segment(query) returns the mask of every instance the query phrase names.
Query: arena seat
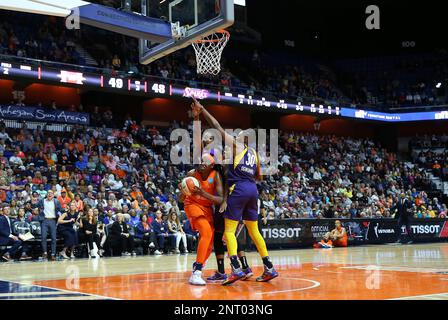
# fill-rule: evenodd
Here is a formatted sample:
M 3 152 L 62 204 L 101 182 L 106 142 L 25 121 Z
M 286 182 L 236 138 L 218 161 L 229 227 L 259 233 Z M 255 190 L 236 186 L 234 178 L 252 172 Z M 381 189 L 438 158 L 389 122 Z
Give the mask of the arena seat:
M 31 225 L 27 222 L 17 221 L 13 223 L 12 228 L 15 234 L 25 234 L 31 231 Z

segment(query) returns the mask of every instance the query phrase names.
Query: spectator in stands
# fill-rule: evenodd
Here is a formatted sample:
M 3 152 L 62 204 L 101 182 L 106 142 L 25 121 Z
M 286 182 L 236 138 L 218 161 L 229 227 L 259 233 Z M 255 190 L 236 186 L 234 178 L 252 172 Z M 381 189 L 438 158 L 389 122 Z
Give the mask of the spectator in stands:
M 82 214 L 78 210 L 76 201 L 72 201 L 69 205 L 66 211 L 59 216 L 58 221 L 58 232 L 62 235 L 64 242 L 64 247 L 60 254 L 64 259 L 69 259 L 67 251 L 70 251 L 70 258 L 75 258 L 74 253 L 75 246 L 78 245 L 78 235 L 75 227 L 77 227 Z
M 42 258 L 44 260 L 48 259 L 47 246 L 47 236 L 49 232 L 51 239 L 51 260 L 54 261 L 56 260 L 56 249 L 57 231 L 56 226 L 57 220 L 59 216 L 63 211 L 63 210 L 58 200 L 54 198 L 54 193 L 52 189 L 47 192 L 47 197 L 40 202 L 39 207 L 39 219 L 41 223 L 41 233 L 42 241 L 41 239 L 42 253 L 43 251 Z
M 70 173 L 67 171 L 66 166 L 61 166 L 61 169 L 58 174 L 58 177 L 60 181 L 65 181 L 69 180 L 70 176 Z
M 26 212 L 26 213 L 28 216 L 28 222 L 34 222 L 32 221 L 40 222 L 40 215 L 39 208 L 33 208 L 35 209 L 31 209 L 31 215 L 29 215 L 29 211 Z
M 94 210 L 91 208 L 89 208 L 85 217 L 80 220 L 80 227 L 85 236 L 87 247 L 89 257 L 96 258 L 96 256 L 94 253 L 94 243 L 96 246 L 100 257 L 102 256 L 100 236 L 97 231 L 97 219 L 94 214 Z
M 127 224 L 124 221 L 124 217 L 122 213 L 118 213 L 116 216 L 116 220 L 113 224 L 110 231 L 110 242 L 114 255 L 123 255 L 127 256 L 131 255 L 135 255 L 134 246 L 134 238 L 129 232 Z
M 103 222 L 106 226 L 110 224 L 114 223 L 115 219 L 114 215 L 114 211 L 112 210 L 108 210 L 107 212 L 106 210 L 106 215 L 103 220 Z
M 180 252 L 179 248 L 180 244 L 181 240 L 182 241 L 184 248 L 183 253 L 188 253 L 187 246 L 187 238 L 185 233 L 180 222 L 180 220 L 174 208 L 173 207 L 168 216 L 168 227 L 170 234 L 172 234 L 175 238 L 175 253 L 179 254 Z
M 96 208 L 98 202 L 94 196 L 92 191 L 88 191 L 87 193 L 87 197 L 83 200 L 85 206 L 87 206 L 91 208 Z
M 20 208 L 18 211 L 17 218 L 13 221 L 16 222 L 27 222 L 27 217 L 26 213 L 25 208 Z
M 142 239 L 143 247 L 143 253 L 146 254 L 148 253 L 148 248 L 149 250 L 156 249 L 153 254 L 160 254 L 160 252 L 156 246 L 157 242 L 155 233 L 152 229 L 152 219 L 148 218 L 147 214 L 141 214 L 140 218 L 140 222 L 136 225 L 136 238 Z
M 119 201 L 118 199 L 118 204 L 121 209 L 125 204 L 128 208 L 130 207 L 132 202 L 132 198 L 130 196 L 128 192 L 123 192 L 122 198 Z
M 23 247 L 23 248 L 20 260 L 27 260 L 31 259 L 27 254 L 27 250 L 22 241 L 13 233 L 12 224 L 13 222 L 10 220 L 9 215 L 10 211 L 8 206 L 4 206 L 0 211 L 0 246 L 11 246 L 11 248 L 2 255 L 2 259 L 8 262 L 13 260 L 16 253 Z
M 121 61 L 117 54 L 116 53 L 113 57 L 112 62 L 112 66 L 114 69 L 115 70 L 119 70 L 121 66 Z
M 84 203 L 81 199 L 81 196 L 78 192 L 75 196 L 74 200 L 73 200 L 76 204 L 77 211 L 80 212 L 84 212 Z
M 445 204 L 444 203 L 441 207 L 440 211 L 439 218 L 447 218 L 448 212 L 447 205 Z
M 13 141 L 10 137 L 8 133 L 6 132 L 5 127 L 4 127 L 0 129 L 0 140 L 4 141 L 3 142 L 3 143 L 7 141 L 10 143 L 14 142 Z
M 121 180 L 122 179 L 116 179 L 114 174 L 110 174 L 109 177 L 108 182 L 107 182 L 111 190 L 115 191 L 120 190 L 123 188 L 123 184 Z
M 9 164 L 14 167 L 16 167 L 23 166 L 23 162 L 21 157 L 19 155 L 19 151 L 15 151 L 13 157 L 12 155 L 9 159 Z
M 169 231 L 167 222 L 163 219 L 161 210 L 157 210 L 155 214 L 155 218 L 152 223 L 152 229 L 153 229 L 156 236 L 157 241 L 157 245 L 159 249 L 160 253 L 166 252 L 165 251 L 165 242 L 169 235 L 168 232 Z
M 65 210 L 71 202 L 72 200 L 67 194 L 67 189 L 65 188 L 61 190 L 60 194 L 61 195 L 57 197 L 57 199 L 59 202 L 62 208 L 63 209 Z
M 130 194 L 131 198 L 134 200 L 138 199 L 137 198 L 137 196 L 139 196 L 143 197 L 143 196 L 142 192 L 138 189 L 138 185 L 134 184 L 133 186 L 132 184 L 132 190 Z
M 79 156 L 78 160 L 75 163 L 75 167 L 80 170 L 83 170 L 87 168 L 88 163 L 87 158 L 82 157 L 84 156 Z

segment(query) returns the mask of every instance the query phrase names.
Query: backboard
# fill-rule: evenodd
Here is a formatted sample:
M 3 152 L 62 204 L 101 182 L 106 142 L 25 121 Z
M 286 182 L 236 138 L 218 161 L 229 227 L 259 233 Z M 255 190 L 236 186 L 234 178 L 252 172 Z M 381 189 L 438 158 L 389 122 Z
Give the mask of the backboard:
M 140 39 L 140 63 L 144 64 L 148 64 L 175 51 L 179 50 L 188 46 L 194 41 L 211 34 L 218 30 L 227 28 L 233 24 L 234 20 L 234 0 L 141 0 L 142 15 L 154 18 L 165 20 L 171 23 L 179 22 L 180 27 L 184 27 L 182 36 L 173 38 L 163 42 L 157 43 L 144 39 Z

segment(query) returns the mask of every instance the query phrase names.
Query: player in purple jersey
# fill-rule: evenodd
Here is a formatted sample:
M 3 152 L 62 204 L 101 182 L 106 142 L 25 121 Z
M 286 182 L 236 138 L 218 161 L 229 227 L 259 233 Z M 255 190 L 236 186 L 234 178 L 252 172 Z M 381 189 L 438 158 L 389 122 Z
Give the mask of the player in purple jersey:
M 224 258 L 226 245 L 224 239 L 224 218 L 223 214 L 226 206 L 215 207 L 214 214 L 214 249 L 217 265 L 217 270 L 213 275 L 207 278 L 207 281 L 212 282 L 223 282 L 228 278 L 225 273 Z M 227 159 L 230 155 L 230 148 L 226 147 L 224 150 L 224 154 L 222 154 L 222 146 L 213 144 L 214 140 L 214 136 L 205 132 L 202 137 L 202 141 L 196 140 L 200 137 L 196 136 L 194 143 L 201 144 L 201 149 L 203 152 L 207 152 L 215 158 L 215 162 L 214 169 L 218 171 L 223 180 L 224 188 L 225 191 L 224 198 L 227 199 L 228 191 L 226 179 L 226 165 L 222 164 L 223 156 Z M 242 271 L 246 274 L 243 280 L 247 280 L 253 276 L 253 273 L 248 263 L 245 253 L 245 246 L 238 240 L 240 232 L 244 226 L 240 224 L 236 233 L 237 241 L 237 254 L 242 266 Z M 199 115 L 195 115 L 194 120 L 199 122 Z
M 228 253 L 230 257 L 232 270 L 231 274 L 222 284 L 227 285 L 244 278 L 245 274 L 241 269 L 237 254 L 237 240 L 235 234 L 239 221 L 243 220 L 250 237 L 254 243 L 262 259 L 264 266 L 264 271 L 262 275 L 256 279 L 259 282 L 265 282 L 279 276 L 273 265 L 269 257 L 265 242 L 259 231 L 258 224 L 258 193 L 256 181 L 261 179 L 261 174 L 260 165 L 257 152 L 252 148 L 245 144 L 238 138 L 236 139 L 225 131 L 214 117 L 193 97 L 192 109 L 193 113 L 196 117 L 202 114 L 210 126 L 218 130 L 225 139 L 225 141 L 231 141 L 233 146 L 233 165 L 229 165 L 226 177 L 228 187 L 228 196 L 225 205 L 224 219 L 225 227 L 224 234 L 227 244 Z
M 224 218 L 223 214 L 225 210 L 225 205 L 215 209 L 214 216 L 214 250 L 218 268 L 214 275 L 207 278 L 207 281 L 214 282 L 221 282 L 226 281 L 228 277 L 225 273 L 224 264 L 225 244 L 223 239 L 224 235 Z M 247 280 L 254 275 L 248 263 L 245 253 L 245 247 L 238 239 L 238 237 L 243 225 L 239 225 L 236 235 L 237 239 L 237 254 L 242 266 L 242 270 L 246 276 L 241 280 Z M 226 202 L 228 192 L 225 166 L 217 164 L 215 164 L 215 169 L 220 173 L 223 178 L 225 192 L 224 197 Z M 204 135 L 203 142 L 203 148 L 210 143 L 209 137 Z M 229 155 L 227 146 L 224 152 L 224 158 Z M 211 149 L 209 153 L 215 157 L 215 150 Z

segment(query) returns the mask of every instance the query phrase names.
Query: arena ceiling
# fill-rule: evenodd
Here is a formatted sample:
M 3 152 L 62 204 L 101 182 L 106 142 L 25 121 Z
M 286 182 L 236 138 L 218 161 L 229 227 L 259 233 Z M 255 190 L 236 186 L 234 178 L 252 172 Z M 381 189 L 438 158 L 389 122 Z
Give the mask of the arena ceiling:
M 424 52 L 448 47 L 448 41 L 446 36 L 448 29 L 443 1 L 430 0 L 423 2 L 397 0 L 379 1 L 332 1 L 324 0 L 302 1 L 288 1 L 284 0 L 274 1 L 247 0 L 247 19 L 249 25 L 262 33 L 264 43 L 270 46 L 284 45 L 284 40 L 293 40 L 296 48 L 311 53 L 321 54 L 325 56 L 351 56 L 385 54 L 401 52 Z M 366 30 L 365 21 L 368 15 L 365 13 L 367 5 L 377 5 L 380 10 L 380 30 Z

